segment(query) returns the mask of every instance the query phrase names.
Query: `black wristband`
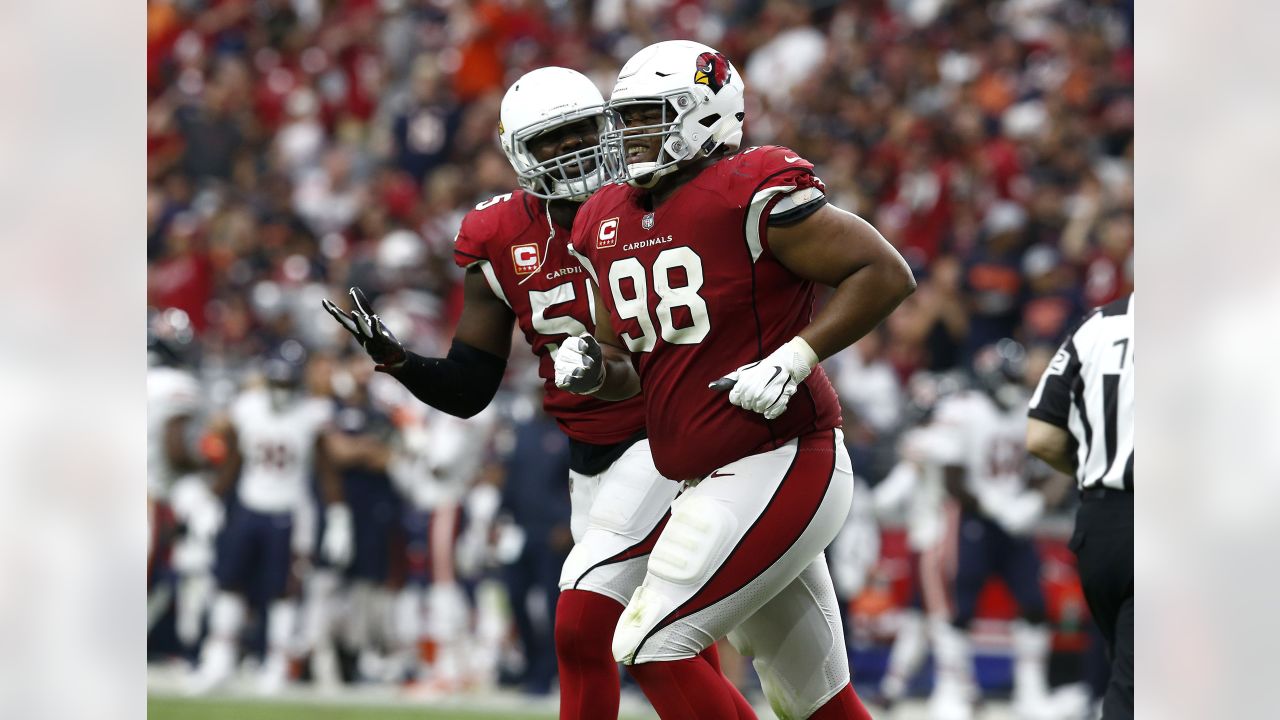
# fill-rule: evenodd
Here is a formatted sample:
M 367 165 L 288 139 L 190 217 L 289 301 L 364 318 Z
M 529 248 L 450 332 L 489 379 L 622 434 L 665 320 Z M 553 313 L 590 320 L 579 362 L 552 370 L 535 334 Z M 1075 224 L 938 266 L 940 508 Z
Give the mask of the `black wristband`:
M 405 364 L 386 372 L 398 380 L 421 401 L 448 414 L 463 418 L 472 417 L 488 406 L 496 393 L 505 371 L 506 360 L 455 338 L 446 358 L 427 358 L 408 351 Z

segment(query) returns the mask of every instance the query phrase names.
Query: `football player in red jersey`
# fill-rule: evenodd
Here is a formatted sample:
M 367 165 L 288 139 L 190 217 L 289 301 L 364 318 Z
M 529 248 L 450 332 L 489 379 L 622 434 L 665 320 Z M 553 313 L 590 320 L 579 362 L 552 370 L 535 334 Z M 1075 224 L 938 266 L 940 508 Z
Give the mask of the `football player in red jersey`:
M 521 189 L 481 202 L 464 219 L 455 244 L 455 261 L 466 269 L 463 311 L 447 358 L 425 358 L 405 350 L 374 313 L 358 288 L 350 291 L 356 308 L 349 314 L 325 300 L 325 308 L 356 337 L 382 370 L 397 378 L 423 402 L 458 417 L 471 417 L 490 403 L 503 377 L 513 326 L 517 322 L 538 359 L 545 384 L 544 407 L 570 439 L 573 549 L 563 567 L 555 616 L 555 640 L 561 687 L 560 718 L 591 720 L 616 718 L 619 701 L 618 673 L 608 642 L 627 601 L 644 576 L 646 560 L 680 485 L 655 471 L 645 431 L 641 399 L 612 402 L 570 394 L 554 384 L 554 354 L 558 344 L 594 328 L 594 312 L 584 269 L 568 251 L 569 232 L 581 203 L 603 183 L 604 171 L 598 139 L 605 126 L 603 96 L 590 80 L 574 70 L 549 66 L 528 73 L 515 82 L 502 100 L 498 132 L 502 147 L 518 176 Z M 748 703 L 720 676 L 725 691 L 733 695 L 740 718 L 755 718 Z M 718 669 L 714 646 L 703 655 Z
M 818 363 L 874 329 L 916 286 L 901 255 L 866 221 L 828 204 L 810 162 L 784 147 L 752 147 L 738 152 L 744 119 L 743 81 L 724 55 L 692 41 L 667 41 L 644 48 L 623 66 L 609 104 L 612 126 L 602 141 L 612 176 L 627 182 L 603 186 L 580 210 L 572 234 L 572 246 L 600 289 L 595 335 L 566 340 L 556 355 L 556 379 L 560 387 L 609 399 L 629 398 L 642 390 L 654 463 L 665 476 L 687 481 L 650 556 L 646 578 L 632 597 L 613 635 L 614 655 L 628 666 L 664 720 L 733 718 L 732 698 L 719 694 L 714 671 L 696 654 L 725 635 L 753 661 L 774 710 L 784 718 L 867 718 L 851 686 L 838 605 L 823 555 L 850 510 L 852 478 L 836 394 Z M 814 315 L 815 285 L 836 288 L 825 306 Z

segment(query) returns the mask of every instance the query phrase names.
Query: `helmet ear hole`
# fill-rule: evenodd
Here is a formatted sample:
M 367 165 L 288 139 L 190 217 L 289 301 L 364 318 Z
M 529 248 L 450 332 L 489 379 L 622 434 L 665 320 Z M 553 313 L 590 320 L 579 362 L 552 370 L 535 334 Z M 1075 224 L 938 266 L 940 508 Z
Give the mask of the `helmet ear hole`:
M 698 122 L 705 127 L 711 127 L 715 123 L 719 121 L 722 116 L 718 114 L 712 114 L 702 118 Z
M 744 120 L 745 116 L 745 112 L 739 112 L 735 114 L 735 116 L 736 120 L 740 122 Z

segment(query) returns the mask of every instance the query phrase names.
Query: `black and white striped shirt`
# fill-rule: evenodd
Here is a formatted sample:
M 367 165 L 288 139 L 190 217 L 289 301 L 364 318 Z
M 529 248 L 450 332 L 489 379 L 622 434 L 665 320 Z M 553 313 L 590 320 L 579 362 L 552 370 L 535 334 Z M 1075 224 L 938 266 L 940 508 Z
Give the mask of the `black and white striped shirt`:
M 1077 483 L 1080 488 L 1104 487 L 1121 490 L 1133 490 L 1134 441 L 1134 298 L 1132 294 L 1095 310 L 1066 340 L 1050 362 L 1030 402 L 1029 416 L 1068 430 L 1077 442 Z

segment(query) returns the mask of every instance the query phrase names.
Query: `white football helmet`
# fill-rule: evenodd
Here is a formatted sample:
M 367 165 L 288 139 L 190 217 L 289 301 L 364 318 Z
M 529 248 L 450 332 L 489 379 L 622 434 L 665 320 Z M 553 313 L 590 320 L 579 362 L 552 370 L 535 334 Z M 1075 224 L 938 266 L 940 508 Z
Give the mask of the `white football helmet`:
M 599 144 L 583 147 L 540 162 L 529 149 L 528 142 L 537 135 L 585 118 L 596 120 L 597 136 L 605 130 L 604 100 L 601 93 L 590 79 L 575 70 L 559 67 L 546 67 L 529 72 L 517 80 L 503 97 L 500 110 L 499 137 L 501 146 L 517 175 L 520 186 L 539 198 L 583 201 L 600 186 L 605 176 Z
M 650 187 L 662 176 L 674 171 L 680 163 L 706 156 L 722 145 L 735 150 L 741 143 L 745 113 L 744 84 L 737 70 L 724 55 L 710 47 L 689 40 L 675 40 L 656 43 L 641 50 L 623 66 L 608 105 L 610 128 L 601 139 L 609 158 L 611 179 L 622 180 L 639 187 Z M 628 140 L 656 136 L 661 138 L 661 151 L 654 162 L 628 162 L 623 136 Z M 622 107 L 645 104 L 662 106 L 662 118 L 659 123 L 625 128 L 619 115 Z

